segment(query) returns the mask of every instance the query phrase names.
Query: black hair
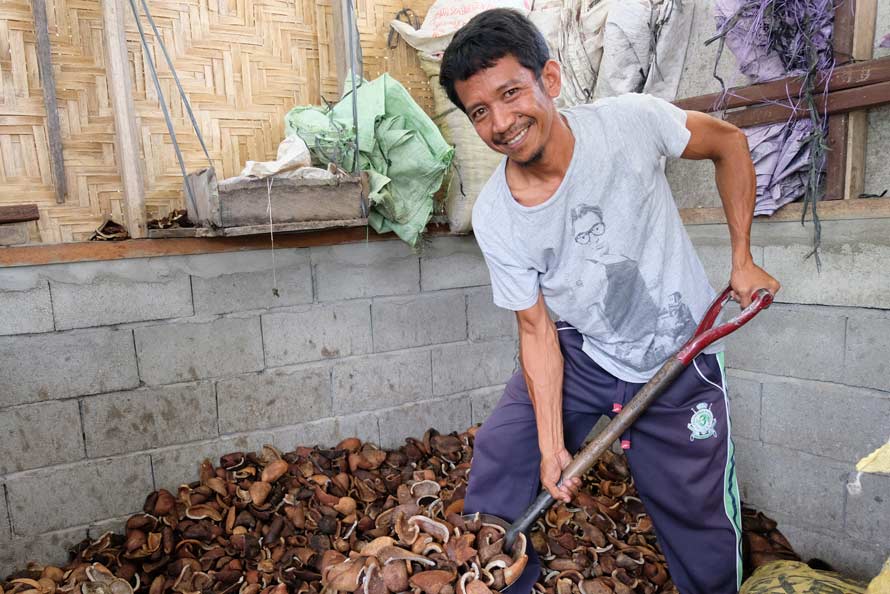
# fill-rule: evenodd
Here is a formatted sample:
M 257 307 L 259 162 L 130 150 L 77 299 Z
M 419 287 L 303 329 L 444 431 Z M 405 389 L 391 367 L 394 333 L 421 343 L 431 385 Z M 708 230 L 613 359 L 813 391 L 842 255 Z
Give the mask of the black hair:
M 455 33 L 442 58 L 439 81 L 451 101 L 464 112 L 466 111 L 455 90 L 455 81 L 465 81 L 480 71 L 492 67 L 500 59 L 508 55 L 514 56 L 521 65 L 534 73 L 536 80 L 540 77 L 543 68 L 550 56 L 546 41 L 541 33 L 528 18 L 516 10 L 505 8 L 497 8 L 484 11 L 475 16 Z
M 603 213 L 601 207 L 584 204 L 582 204 L 570 211 L 570 215 L 572 224 L 585 215 L 589 213 L 593 213 L 597 215 L 601 222 L 603 222 Z

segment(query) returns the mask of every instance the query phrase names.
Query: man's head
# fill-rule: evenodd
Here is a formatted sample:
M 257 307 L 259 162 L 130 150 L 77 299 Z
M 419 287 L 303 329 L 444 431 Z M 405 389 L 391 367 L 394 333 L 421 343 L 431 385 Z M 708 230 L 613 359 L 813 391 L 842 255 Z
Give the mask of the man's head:
M 572 209 L 570 214 L 575 243 L 585 247 L 598 255 L 604 255 L 608 253 L 608 246 L 603 237 L 606 228 L 603 219 L 602 209 L 598 206 L 582 204 Z
M 453 103 L 467 114 L 480 137 L 491 148 L 506 155 L 520 165 L 533 163 L 542 157 L 553 123 L 559 115 L 552 101 L 559 94 L 560 76 L 558 64 L 550 59 L 547 44 L 540 32 L 525 16 L 511 9 L 493 9 L 481 13 L 456 32 L 443 57 L 440 74 L 440 83 Z

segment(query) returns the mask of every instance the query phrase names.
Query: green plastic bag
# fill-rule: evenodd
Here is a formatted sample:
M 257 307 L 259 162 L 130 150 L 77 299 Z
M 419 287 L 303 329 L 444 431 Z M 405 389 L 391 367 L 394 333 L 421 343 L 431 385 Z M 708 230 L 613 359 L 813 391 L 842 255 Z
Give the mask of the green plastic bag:
M 385 74 L 372 81 L 363 81 L 357 90 L 359 168 L 368 172 L 370 189 L 368 198 L 371 205 L 369 224 L 379 233 L 392 231 L 414 248 L 418 247 L 424 230 L 432 215 L 434 203 L 433 196 L 440 186 L 453 158 L 453 147 L 447 144 L 437 127 L 398 81 Z M 316 159 L 325 165 L 333 161 L 348 171 L 353 169 L 355 135 L 351 93 L 345 95 L 331 110 L 314 107 L 295 107 L 285 117 L 287 134 L 297 134 L 304 140 Z

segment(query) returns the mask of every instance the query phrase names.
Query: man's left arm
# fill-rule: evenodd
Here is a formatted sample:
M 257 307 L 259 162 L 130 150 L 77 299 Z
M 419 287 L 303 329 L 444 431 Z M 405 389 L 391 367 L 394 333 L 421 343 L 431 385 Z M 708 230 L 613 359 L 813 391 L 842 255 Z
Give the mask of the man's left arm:
M 781 287 L 778 281 L 754 263 L 750 250 L 750 232 L 756 196 L 756 176 L 746 137 L 743 132 L 733 125 L 700 112 L 687 111 L 686 126 L 691 135 L 687 145 L 680 157 L 693 160 L 709 159 L 714 162 L 716 183 L 726 216 L 730 234 L 732 254 L 732 268 L 730 282 L 735 298 L 743 307 L 747 307 L 754 292 L 761 288 L 765 288 L 775 295 Z

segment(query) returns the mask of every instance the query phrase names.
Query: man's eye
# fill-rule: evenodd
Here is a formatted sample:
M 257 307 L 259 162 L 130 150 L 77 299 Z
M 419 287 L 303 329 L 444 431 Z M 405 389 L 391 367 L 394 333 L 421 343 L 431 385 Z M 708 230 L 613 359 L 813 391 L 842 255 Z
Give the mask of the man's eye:
M 474 111 L 473 111 L 471 115 L 471 119 L 475 121 L 476 121 L 481 117 L 484 115 L 485 111 L 484 109 L 478 109 Z
M 506 97 L 510 97 L 518 93 L 519 89 L 517 88 L 513 88 L 506 91 L 505 95 Z

